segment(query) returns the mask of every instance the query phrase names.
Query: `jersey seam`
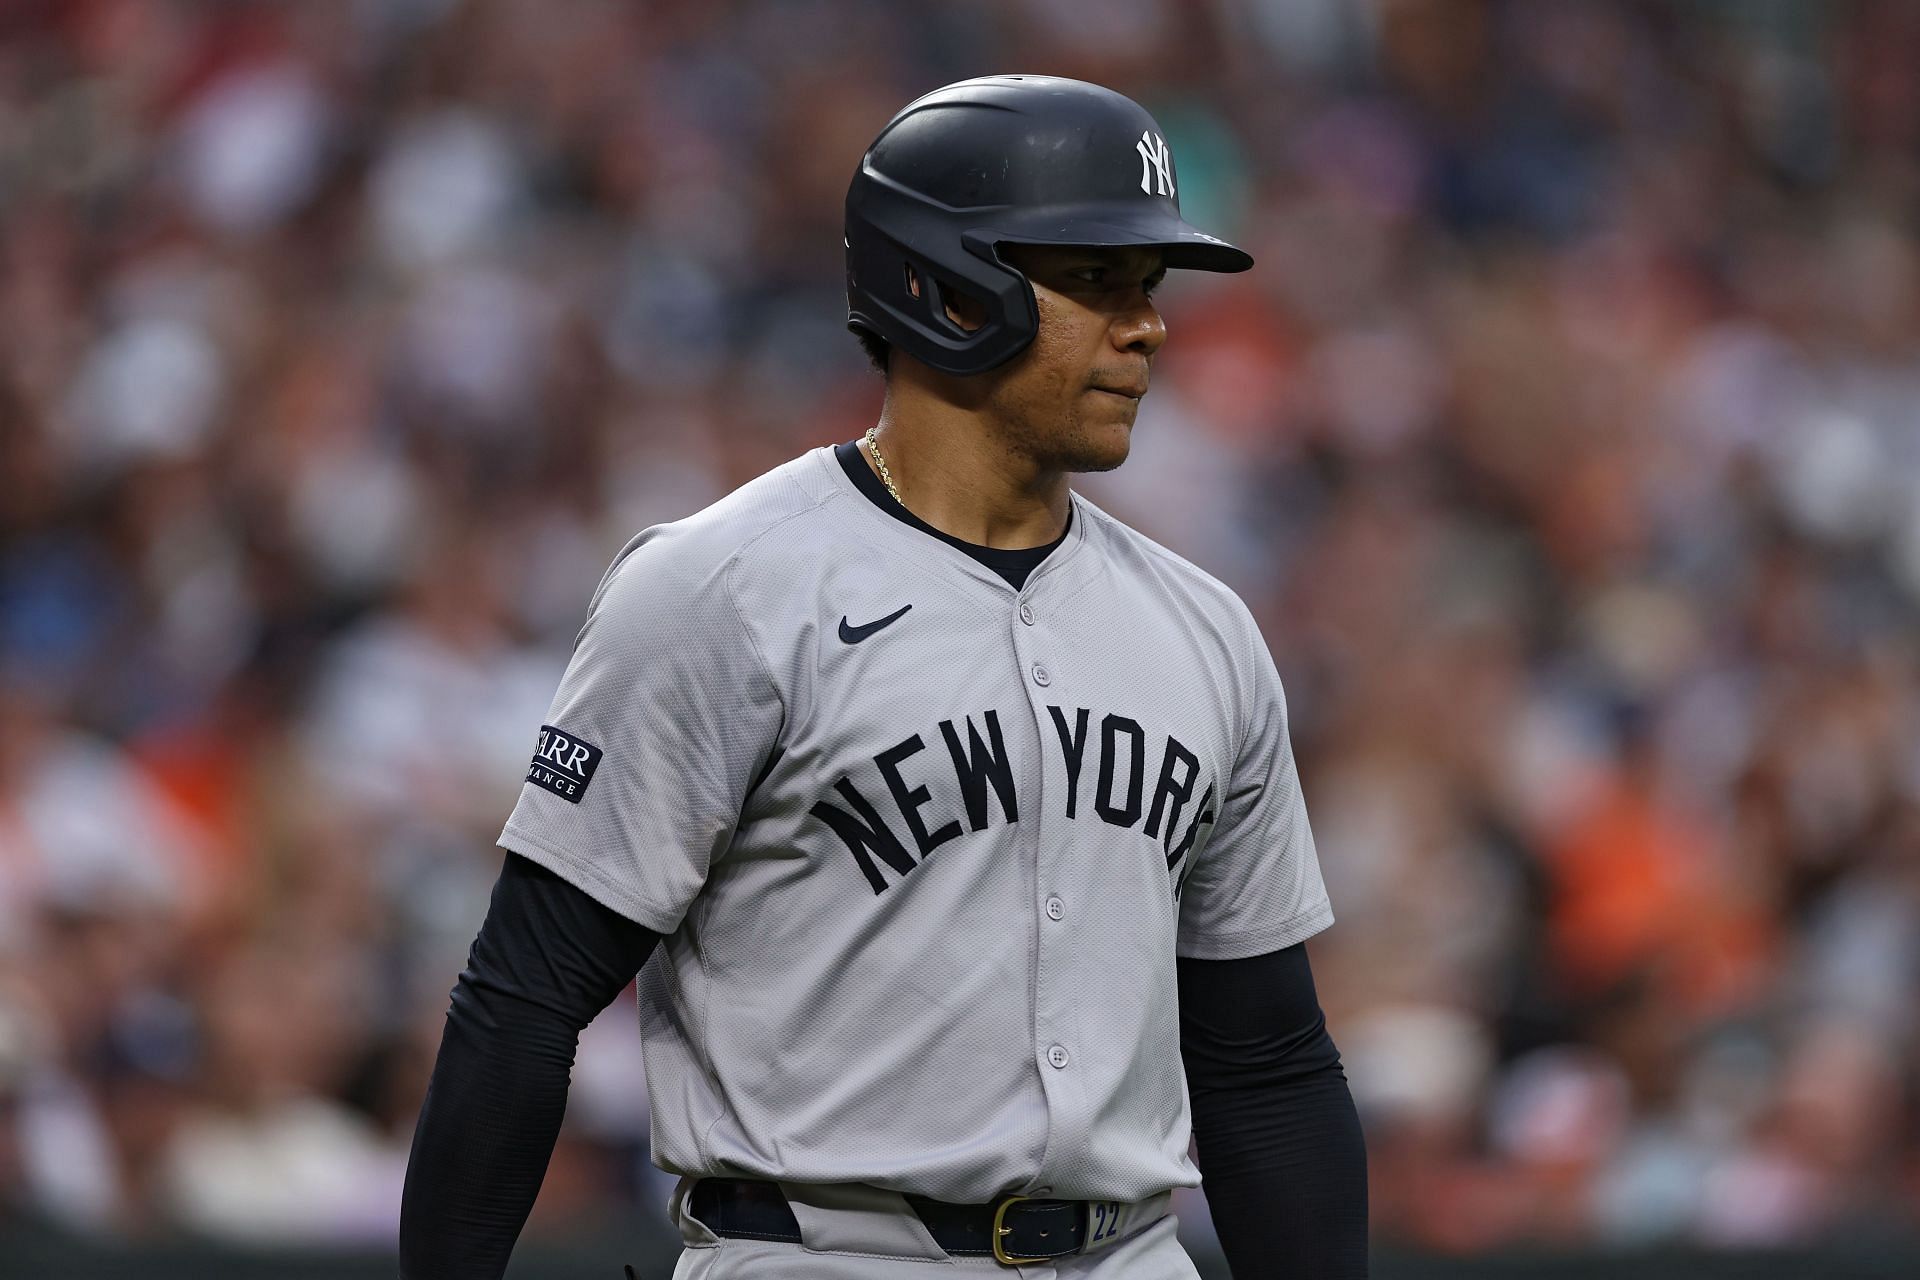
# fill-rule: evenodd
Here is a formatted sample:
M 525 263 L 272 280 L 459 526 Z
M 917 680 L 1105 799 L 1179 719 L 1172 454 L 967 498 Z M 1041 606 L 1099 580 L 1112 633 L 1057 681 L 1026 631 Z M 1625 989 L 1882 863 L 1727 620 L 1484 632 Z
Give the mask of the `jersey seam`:
M 725 560 L 720 569 L 722 592 L 782 710 L 782 723 L 772 748 L 778 752 L 790 729 L 795 728 L 796 711 L 781 690 L 758 639 L 742 611 L 735 590 L 735 575 L 740 571 L 750 550 L 771 533 L 788 523 L 814 513 L 834 496 L 832 489 L 816 496 L 795 476 L 788 477 L 809 501 L 807 505 L 775 520 L 738 546 Z M 710 970 L 704 946 L 705 929 L 696 929 L 693 942 L 702 967 L 701 1015 L 697 1020 L 701 1051 L 705 1064 L 714 1064 L 713 1041 L 716 1030 L 711 998 Z M 709 1065 L 706 1072 L 717 1104 L 713 1117 L 701 1134 L 699 1147 L 712 1150 L 711 1135 L 732 1109 L 725 1090 Z M 734 814 L 734 838 L 745 818 L 744 808 L 749 797 L 742 795 L 742 811 Z M 711 864 L 702 885 L 702 894 L 712 874 Z
M 734 576 L 744 562 L 747 553 L 761 540 L 787 523 L 813 513 L 833 497 L 832 490 L 818 497 L 809 493 L 796 477 L 790 477 L 792 483 L 811 499 L 808 505 L 773 521 L 734 550 L 723 563 L 720 571 L 724 595 L 769 685 L 782 707 L 782 733 L 776 736 L 775 747 L 784 736 L 792 709 L 774 677 L 771 667 L 752 628 L 743 614 L 735 593 Z
M 710 995 L 713 984 L 712 971 L 705 945 L 705 912 L 702 908 L 702 918 L 697 924 L 692 940 L 694 949 L 700 968 L 701 994 L 707 1005 L 699 1022 L 702 1059 L 701 1068 L 713 1093 L 716 1106 L 714 1116 L 701 1131 L 696 1148 L 696 1155 L 713 1152 L 712 1135 L 722 1121 L 728 1118 L 734 1109 L 730 1095 L 719 1075 L 719 1061 L 713 1054 L 714 1019 L 712 1015 Z M 716 1167 L 708 1172 L 717 1174 L 722 1171 Z M 717 1166 L 718 1162 L 709 1157 L 708 1163 Z
M 1251 716 L 1246 692 L 1243 688 L 1235 687 L 1235 696 L 1238 703 L 1239 741 L 1236 747 L 1234 760 L 1236 765 L 1244 758 L 1251 731 Z M 1261 670 L 1257 649 L 1253 642 L 1257 636 L 1257 627 L 1250 627 L 1251 619 L 1250 615 L 1241 621 L 1242 641 L 1247 648 L 1238 669 L 1243 672 Z M 1284 705 L 1276 711 L 1284 716 Z M 1281 727 L 1284 735 L 1286 729 L 1284 719 Z
M 1244 604 L 1233 590 L 1211 573 L 1160 544 L 1150 537 L 1076 494 L 1081 506 L 1106 524 L 1116 527 L 1131 535 L 1134 543 L 1143 551 L 1165 561 L 1216 593 L 1225 594 L 1234 601 Z

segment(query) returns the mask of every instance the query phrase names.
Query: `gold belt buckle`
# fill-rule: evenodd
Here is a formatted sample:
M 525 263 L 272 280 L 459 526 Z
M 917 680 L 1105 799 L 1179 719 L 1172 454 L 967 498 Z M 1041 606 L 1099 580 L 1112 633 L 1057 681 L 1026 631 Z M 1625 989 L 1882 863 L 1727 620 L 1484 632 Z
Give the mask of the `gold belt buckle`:
M 993 1222 L 992 1248 L 995 1261 L 1003 1266 L 1015 1266 L 1032 1265 L 1047 1262 L 1046 1258 L 1017 1256 L 1007 1253 L 1003 1243 L 1004 1237 L 1011 1234 L 1012 1228 L 1004 1225 L 1004 1218 L 1011 1205 L 1033 1198 L 1019 1195 L 1009 1195 L 1002 1198 L 996 1206 Z

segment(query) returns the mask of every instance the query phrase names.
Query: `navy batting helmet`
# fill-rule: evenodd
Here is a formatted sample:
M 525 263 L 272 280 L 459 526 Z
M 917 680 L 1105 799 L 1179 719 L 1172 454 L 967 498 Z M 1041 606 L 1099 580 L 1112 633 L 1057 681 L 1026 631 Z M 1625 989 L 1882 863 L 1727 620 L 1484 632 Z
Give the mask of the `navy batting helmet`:
M 988 76 L 952 84 L 912 102 L 892 119 L 868 149 L 849 188 L 844 211 L 849 329 L 870 331 L 932 368 L 958 375 L 983 373 L 1015 357 L 1031 343 L 1037 328 L 1037 309 L 1029 280 L 1000 257 L 1001 244 L 1157 247 L 1167 267 L 1237 272 L 1253 265 L 1249 254 L 1190 225 L 1181 217 L 1173 159 L 1157 122 L 1133 100 L 1103 87 L 1062 77 Z M 946 316 L 946 293 L 959 290 L 984 306 L 987 320 L 976 329 L 962 329 Z

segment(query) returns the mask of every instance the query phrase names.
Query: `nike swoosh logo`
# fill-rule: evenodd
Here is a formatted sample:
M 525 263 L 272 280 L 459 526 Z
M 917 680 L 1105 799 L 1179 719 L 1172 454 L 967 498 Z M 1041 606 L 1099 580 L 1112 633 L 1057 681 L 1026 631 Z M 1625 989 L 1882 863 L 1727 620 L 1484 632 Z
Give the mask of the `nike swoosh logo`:
M 891 614 L 876 621 L 858 626 L 851 626 L 844 614 L 839 624 L 838 631 L 840 639 L 847 644 L 856 644 L 873 635 L 901 618 L 913 607 L 909 604 Z

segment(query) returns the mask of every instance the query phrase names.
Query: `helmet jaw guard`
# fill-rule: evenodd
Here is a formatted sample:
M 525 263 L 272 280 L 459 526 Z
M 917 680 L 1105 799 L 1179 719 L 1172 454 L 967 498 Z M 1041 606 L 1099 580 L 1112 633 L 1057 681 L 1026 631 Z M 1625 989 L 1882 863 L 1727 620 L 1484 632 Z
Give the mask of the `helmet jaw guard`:
M 1239 272 L 1253 265 L 1250 255 L 1187 224 L 1180 214 L 1171 156 L 1152 117 L 1130 99 L 1099 86 L 1051 77 L 997 76 L 962 82 L 921 98 L 894 117 L 864 156 L 847 194 L 845 227 L 849 329 L 868 329 L 922 363 L 955 376 L 985 373 L 1022 353 L 1037 333 L 1037 310 L 1030 282 L 1000 257 L 1002 243 L 1161 248 L 1167 267 Z M 961 291 L 986 311 L 985 322 L 973 331 L 960 328 L 944 312 L 949 291 Z M 917 297 L 909 284 L 909 270 L 920 285 Z

